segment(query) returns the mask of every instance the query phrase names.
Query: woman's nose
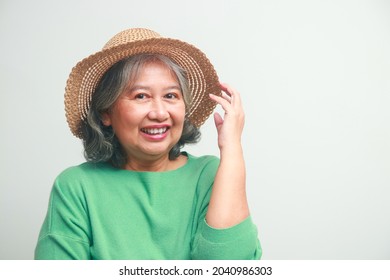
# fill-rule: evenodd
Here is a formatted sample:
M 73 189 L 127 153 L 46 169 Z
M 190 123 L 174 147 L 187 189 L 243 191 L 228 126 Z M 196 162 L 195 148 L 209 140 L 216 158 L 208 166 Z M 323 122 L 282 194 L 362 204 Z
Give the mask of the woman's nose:
M 161 121 L 162 121 L 166 120 L 169 116 L 169 114 L 165 105 L 163 102 L 164 101 L 156 100 L 155 100 L 152 105 L 151 110 L 150 110 L 148 115 L 150 119 Z

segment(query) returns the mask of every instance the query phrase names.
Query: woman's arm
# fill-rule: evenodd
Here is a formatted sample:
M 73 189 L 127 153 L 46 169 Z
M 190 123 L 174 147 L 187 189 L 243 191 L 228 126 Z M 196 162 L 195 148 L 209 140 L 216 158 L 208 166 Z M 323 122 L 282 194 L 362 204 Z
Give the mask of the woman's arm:
M 217 113 L 214 114 L 214 119 L 218 134 L 218 144 L 220 151 L 220 165 L 217 171 L 208 209 L 206 216 L 207 224 L 215 228 L 225 228 L 233 226 L 239 223 L 249 216 L 249 210 L 246 195 L 246 176 L 245 165 L 241 143 L 241 136 L 244 125 L 244 114 L 239 93 L 227 84 L 221 84 L 221 88 L 223 92 L 222 97 L 210 94 L 210 98 L 220 104 L 225 112 L 223 118 Z

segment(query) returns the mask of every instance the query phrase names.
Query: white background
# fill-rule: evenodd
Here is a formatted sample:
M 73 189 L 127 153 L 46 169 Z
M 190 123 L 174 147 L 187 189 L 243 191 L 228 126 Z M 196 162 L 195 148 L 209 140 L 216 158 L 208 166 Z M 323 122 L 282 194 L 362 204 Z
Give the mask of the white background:
M 64 168 L 84 162 L 81 142 L 71 135 L 65 119 L 63 97 L 66 80 L 72 67 L 81 59 L 99 50 L 116 33 L 129 27 L 147 27 L 165 36 L 182 39 L 202 49 L 214 64 L 222 81 L 229 83 L 241 92 L 246 112 L 246 124 L 243 138 L 247 167 L 247 184 L 252 216 L 258 227 L 265 259 L 390 259 L 390 0 L 332 0 L 326 1 L 250 0 L 144 1 L 20 0 L 0 0 L 0 98 L 1 102 L 0 173 L 0 259 L 32 259 L 40 227 L 46 213 L 49 194 L 53 180 Z M 218 154 L 215 129 L 211 120 L 202 127 L 202 142 L 186 150 L 195 154 Z

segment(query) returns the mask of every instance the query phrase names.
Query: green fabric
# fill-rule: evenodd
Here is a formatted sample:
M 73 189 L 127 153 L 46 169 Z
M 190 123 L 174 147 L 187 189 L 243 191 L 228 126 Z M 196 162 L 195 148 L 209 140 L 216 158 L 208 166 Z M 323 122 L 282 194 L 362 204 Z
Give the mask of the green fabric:
M 184 166 L 176 170 L 164 172 L 139 172 L 117 169 L 105 163 L 86 163 L 67 169 L 56 178 L 51 194 L 47 215 L 41 230 L 35 253 L 35 259 L 260 259 L 261 249 L 257 236 L 257 230 L 250 217 L 239 224 L 227 229 L 215 229 L 208 226 L 204 219 L 209 201 L 211 188 L 219 162 L 218 158 L 211 156 L 195 157 L 186 153 L 188 160 Z

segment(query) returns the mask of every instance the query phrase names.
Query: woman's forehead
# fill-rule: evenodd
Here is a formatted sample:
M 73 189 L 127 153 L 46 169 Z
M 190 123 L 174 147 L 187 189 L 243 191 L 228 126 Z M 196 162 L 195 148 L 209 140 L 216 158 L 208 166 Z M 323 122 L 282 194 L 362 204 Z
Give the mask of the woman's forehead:
M 159 60 L 155 59 L 157 60 L 148 60 L 143 63 L 140 63 L 130 74 L 128 78 L 128 83 L 126 87 L 127 89 L 132 88 L 132 89 L 137 88 L 145 88 L 148 86 L 141 83 L 140 84 L 140 79 L 150 71 L 150 69 L 162 69 L 168 72 L 171 76 L 175 82 L 176 83 L 169 86 L 173 88 L 176 87 L 181 91 L 181 87 L 177 75 L 170 65 L 169 65 L 163 61 Z

